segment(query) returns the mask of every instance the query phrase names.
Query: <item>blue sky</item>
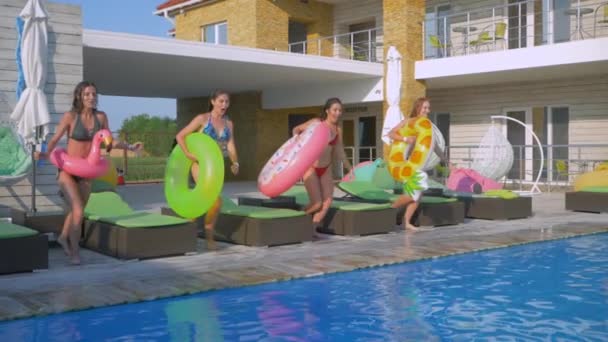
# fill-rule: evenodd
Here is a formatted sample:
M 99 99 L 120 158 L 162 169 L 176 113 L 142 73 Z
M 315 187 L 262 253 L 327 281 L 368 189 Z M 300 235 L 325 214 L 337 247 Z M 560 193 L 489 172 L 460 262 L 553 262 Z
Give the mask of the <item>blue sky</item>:
M 172 26 L 166 19 L 153 15 L 156 7 L 165 0 L 48 0 L 54 2 L 81 5 L 83 16 L 83 25 L 85 29 L 91 29 L 139 34 L 163 37 L 168 37 L 166 33 Z M 142 98 L 136 98 L 109 96 L 101 95 L 99 99 L 99 108 L 109 114 L 111 130 L 115 131 L 120 128 L 124 119 L 136 114 L 147 113 L 151 115 L 175 118 L 176 114 L 176 101 L 172 99 Z

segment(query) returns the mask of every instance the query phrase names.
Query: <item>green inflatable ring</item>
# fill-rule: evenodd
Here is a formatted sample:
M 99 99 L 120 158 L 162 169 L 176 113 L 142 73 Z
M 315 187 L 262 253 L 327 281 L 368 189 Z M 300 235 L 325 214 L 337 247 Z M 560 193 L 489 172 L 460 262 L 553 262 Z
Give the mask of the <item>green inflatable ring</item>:
M 191 219 L 201 216 L 209 210 L 220 194 L 224 180 L 224 162 L 222 153 L 217 143 L 206 134 L 198 133 L 192 133 L 186 137 L 185 141 L 189 151 L 196 156 L 199 164 L 198 182 L 192 190 L 189 186 L 189 178 L 193 162 L 186 157 L 180 146 L 176 145 L 170 155 L 166 165 L 164 191 L 168 205 L 176 213 L 182 217 Z

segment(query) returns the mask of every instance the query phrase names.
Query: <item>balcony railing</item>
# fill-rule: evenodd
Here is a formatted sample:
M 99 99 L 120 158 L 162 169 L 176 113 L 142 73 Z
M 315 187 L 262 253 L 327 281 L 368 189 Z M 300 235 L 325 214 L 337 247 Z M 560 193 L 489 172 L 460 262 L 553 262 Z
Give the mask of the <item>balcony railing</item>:
M 542 145 L 544 156 L 544 164 L 541 174 L 540 182 L 545 185 L 547 190 L 559 186 L 570 186 L 577 176 L 594 170 L 599 164 L 608 162 L 608 144 L 570 144 L 568 145 Z M 540 160 L 537 145 L 513 145 L 514 157 L 513 166 L 503 181 L 523 190 L 523 184 L 532 182 L 539 170 Z M 471 167 L 473 159 L 479 146 L 471 145 L 458 145 L 446 147 L 450 162 L 462 167 Z
M 383 62 L 383 45 L 382 28 L 374 28 L 372 29 L 353 32 L 310 40 L 291 43 L 287 46 L 289 52 L 347 59 L 370 62 Z
M 439 58 L 474 54 L 483 52 L 522 48 L 578 40 L 608 37 L 608 2 L 602 0 L 542 1 L 528 0 L 501 6 L 491 7 L 464 12 L 454 13 L 426 20 L 424 24 L 424 33 L 425 58 Z

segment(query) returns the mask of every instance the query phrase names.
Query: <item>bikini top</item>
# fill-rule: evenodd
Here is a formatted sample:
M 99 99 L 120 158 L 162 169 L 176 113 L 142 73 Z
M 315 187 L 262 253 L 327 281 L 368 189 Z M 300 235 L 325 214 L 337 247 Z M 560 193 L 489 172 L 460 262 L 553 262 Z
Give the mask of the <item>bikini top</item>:
M 101 128 L 101 123 L 97 117 L 97 114 L 94 114 L 93 119 L 94 117 L 94 124 L 92 129 L 88 130 L 87 129 L 82 122 L 81 118 L 81 114 L 76 114 L 76 121 L 72 130 L 70 138 L 74 140 L 81 141 L 92 141 L 93 137 Z
M 224 155 L 227 155 L 227 144 L 230 139 L 230 130 L 227 124 L 226 118 L 223 119 L 224 123 L 224 128 L 219 135 L 217 133 L 211 122 L 211 115 L 209 115 L 209 119 L 207 123 L 203 128 L 201 132 L 207 134 L 219 144 L 222 151 Z
M 337 144 L 338 140 L 338 134 L 336 134 L 334 138 L 335 139 L 332 139 L 329 143 L 329 145 L 333 146 Z

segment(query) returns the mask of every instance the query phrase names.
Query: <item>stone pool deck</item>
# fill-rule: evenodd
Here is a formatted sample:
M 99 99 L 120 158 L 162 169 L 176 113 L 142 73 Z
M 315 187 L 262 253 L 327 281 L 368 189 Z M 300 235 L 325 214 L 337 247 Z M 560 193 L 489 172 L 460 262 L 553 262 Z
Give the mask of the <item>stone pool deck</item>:
M 400 231 L 397 226 L 394 233 L 361 237 L 343 237 L 324 235 L 317 241 L 302 244 L 265 248 L 248 247 L 220 243 L 220 250 L 206 252 L 204 240 L 199 240 L 199 251 L 192 255 L 140 261 L 121 261 L 83 249 L 83 266 L 69 266 L 59 247 L 50 248 L 50 270 L 31 273 L 0 276 L 0 321 L 127 303 L 191 294 L 203 291 L 293 279 L 463 253 L 589 234 L 608 232 L 608 215 L 568 212 L 564 210 L 564 193 L 550 193 L 535 197 L 533 201 L 534 217 L 525 220 L 502 221 L 469 220 L 460 225 L 425 229 L 414 233 Z M 134 185 L 120 188 L 120 192 L 135 209 L 157 211 L 163 204 L 162 185 Z M 256 191 L 253 183 L 233 183 L 226 186 L 225 191 L 231 197 Z

